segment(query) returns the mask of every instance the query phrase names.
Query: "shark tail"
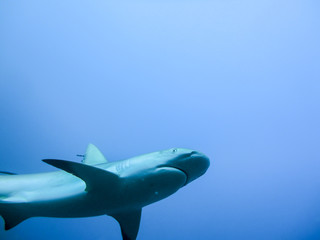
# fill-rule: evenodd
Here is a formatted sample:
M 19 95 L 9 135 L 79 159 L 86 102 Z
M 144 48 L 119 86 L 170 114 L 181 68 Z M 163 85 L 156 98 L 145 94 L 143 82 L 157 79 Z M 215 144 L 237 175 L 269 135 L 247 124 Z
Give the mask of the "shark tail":
M 5 224 L 5 230 L 8 230 L 16 226 L 20 223 L 29 218 L 23 211 L 21 211 L 20 207 L 18 207 L 14 204 L 4 204 L 0 203 L 0 214 L 4 220 Z

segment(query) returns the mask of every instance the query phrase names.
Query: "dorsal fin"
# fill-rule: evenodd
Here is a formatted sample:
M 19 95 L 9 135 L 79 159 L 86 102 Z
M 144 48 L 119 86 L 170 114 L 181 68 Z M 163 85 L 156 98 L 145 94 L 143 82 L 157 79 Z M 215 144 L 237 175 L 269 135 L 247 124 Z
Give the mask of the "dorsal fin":
M 112 194 L 114 189 L 116 190 L 120 181 L 120 177 L 113 173 L 103 169 L 88 165 L 64 160 L 50 159 L 45 159 L 41 160 L 51 165 L 61 169 L 74 175 L 82 179 L 86 184 L 86 191 L 91 191 L 104 194 Z
M 89 144 L 86 151 L 84 158 L 82 162 L 85 164 L 90 165 L 94 165 L 104 163 L 108 162 L 107 161 L 106 159 L 97 147 L 92 144 Z
M 119 225 L 120 224 L 123 240 L 135 240 L 137 236 L 139 230 L 141 215 L 141 209 L 136 209 L 138 210 L 134 210 L 116 214 L 111 215 L 118 221 Z

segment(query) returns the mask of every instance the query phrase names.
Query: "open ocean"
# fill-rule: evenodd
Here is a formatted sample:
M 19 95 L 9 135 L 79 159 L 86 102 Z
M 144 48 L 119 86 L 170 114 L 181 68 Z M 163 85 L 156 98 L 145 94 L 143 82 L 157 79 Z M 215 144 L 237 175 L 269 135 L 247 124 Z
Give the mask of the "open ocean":
M 226 0 L 153 0 L 120 0 L 10 1 L 3 0 L 0 4 L 0 171 L 16 172 L 20 174 L 55 171 L 53 167 L 43 163 L 40 159 L 51 158 L 81 161 L 76 155 L 84 153 L 88 144 L 93 143 L 101 150 L 109 161 L 116 161 L 146 153 L 176 147 L 190 148 L 203 152 L 211 159 L 211 165 L 206 174 L 166 199 L 144 208 L 137 240 L 196 240 L 201 239 L 224 240 L 320 240 L 320 2 L 313 0 Z M 119 224 L 109 216 L 70 219 L 48 218 L 31 218 L 9 231 L 4 231 L 4 222 L 0 217 L 0 240 L 49 240 L 64 239 L 93 240 L 121 240 Z

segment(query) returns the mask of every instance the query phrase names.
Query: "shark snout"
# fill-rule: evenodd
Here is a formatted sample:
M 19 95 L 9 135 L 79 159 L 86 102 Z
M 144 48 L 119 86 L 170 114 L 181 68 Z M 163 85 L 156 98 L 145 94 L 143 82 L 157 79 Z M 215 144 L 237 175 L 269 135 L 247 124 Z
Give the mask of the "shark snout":
M 201 153 L 197 151 L 190 151 L 190 152 L 186 154 L 185 153 L 183 158 L 179 160 L 175 161 L 173 161 L 170 163 L 164 165 L 166 166 L 175 168 L 183 172 L 187 177 L 187 179 L 185 185 L 186 185 L 201 176 L 206 172 L 210 165 L 210 161 L 208 157 L 202 153 Z
M 188 173 L 188 183 L 201 176 L 206 172 L 210 165 L 210 161 L 208 157 L 202 153 L 201 153 L 197 151 L 192 151 L 190 158 L 186 160 L 186 170 Z

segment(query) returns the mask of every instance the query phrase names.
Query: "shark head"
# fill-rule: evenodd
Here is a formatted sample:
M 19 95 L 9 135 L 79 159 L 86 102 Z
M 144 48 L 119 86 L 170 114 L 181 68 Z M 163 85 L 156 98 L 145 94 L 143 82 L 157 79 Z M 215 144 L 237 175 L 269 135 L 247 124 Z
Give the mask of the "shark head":
M 167 167 L 176 169 L 182 172 L 186 175 L 186 181 L 185 185 L 186 185 L 204 174 L 207 170 L 210 165 L 209 158 L 204 154 L 197 151 L 183 148 L 174 148 L 159 152 L 162 156 L 161 155 L 162 161 L 158 167 Z

